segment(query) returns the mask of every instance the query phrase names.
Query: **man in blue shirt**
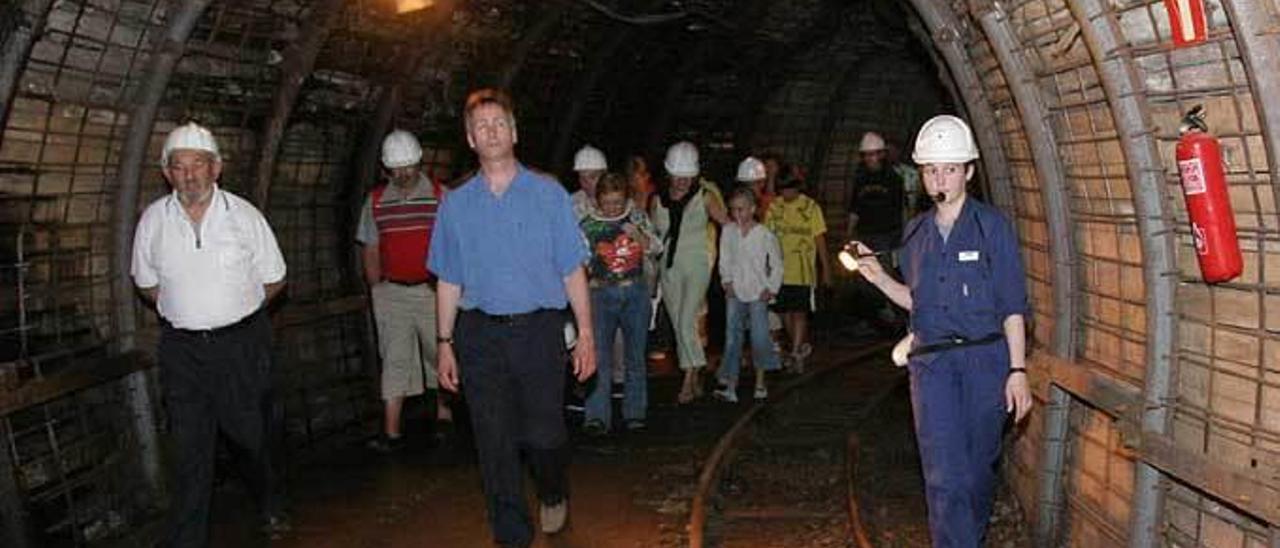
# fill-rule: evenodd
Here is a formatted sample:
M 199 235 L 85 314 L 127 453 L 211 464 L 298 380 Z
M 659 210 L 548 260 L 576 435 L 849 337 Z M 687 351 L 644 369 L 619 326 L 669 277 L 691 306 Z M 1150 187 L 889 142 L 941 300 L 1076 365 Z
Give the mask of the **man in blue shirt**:
M 858 243 L 858 271 L 897 305 L 911 311 L 910 335 L 914 337 L 908 363 L 915 425 L 925 479 L 930 531 L 934 547 L 981 547 L 991 512 L 1003 428 L 1009 412 L 1020 422 L 1033 405 L 1025 369 L 1025 314 L 1029 313 L 1024 273 L 1013 225 L 997 209 L 967 197 L 966 184 L 973 177 L 978 151 L 969 127 L 959 118 L 942 114 L 925 123 L 918 135 L 913 157 L 920 166 L 925 188 L 937 207 L 914 218 L 904 231 L 902 271 L 906 284 L 890 278 L 865 244 Z
M 441 388 L 456 392 L 461 384 L 471 410 L 490 525 L 498 545 L 527 547 L 534 538 L 522 491 L 521 452 L 529 461 L 541 504 L 540 525 L 545 533 L 557 533 L 567 519 L 566 476 L 568 437 L 562 414 L 565 365 L 569 359 L 563 335 L 565 304 L 570 305 L 580 333 L 571 359 L 577 379 L 586 380 L 595 370 L 594 342 L 587 280 L 583 265 L 589 255 L 575 219 L 569 196 L 557 181 L 520 165 L 513 152 L 517 136 L 513 106 L 507 94 L 486 88 L 469 95 L 464 113 L 468 143 L 478 156 L 480 169 L 441 204 L 431 242 L 429 269 L 437 275 L 438 374 Z

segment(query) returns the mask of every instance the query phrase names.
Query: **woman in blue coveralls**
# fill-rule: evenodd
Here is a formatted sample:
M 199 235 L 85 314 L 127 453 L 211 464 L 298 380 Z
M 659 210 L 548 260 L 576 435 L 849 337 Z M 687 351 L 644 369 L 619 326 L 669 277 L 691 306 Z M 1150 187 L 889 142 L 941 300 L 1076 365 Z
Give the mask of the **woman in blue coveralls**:
M 865 244 L 853 243 L 858 251 L 858 271 L 892 301 L 911 312 L 908 367 L 916 432 L 925 479 L 930 531 L 934 547 L 977 547 L 982 544 L 991 512 L 1003 428 L 1010 412 L 1018 422 L 1026 416 L 1032 404 L 1025 366 L 1025 324 L 1028 302 L 1017 237 L 1010 221 L 995 208 L 968 197 L 966 187 L 979 154 L 970 128 L 958 117 L 941 114 L 925 123 L 917 136 L 913 158 L 919 166 L 925 188 L 936 208 L 915 217 L 904 230 L 902 271 L 905 285 L 888 276 Z

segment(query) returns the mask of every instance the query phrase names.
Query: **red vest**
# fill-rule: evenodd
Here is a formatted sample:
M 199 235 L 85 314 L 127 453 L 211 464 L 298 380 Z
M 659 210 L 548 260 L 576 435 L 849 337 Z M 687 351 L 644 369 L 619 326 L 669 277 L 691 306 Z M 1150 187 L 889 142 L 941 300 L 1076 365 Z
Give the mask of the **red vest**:
M 378 231 L 378 241 L 383 277 L 389 280 L 412 283 L 426 281 L 429 276 L 426 265 L 431 237 L 439 204 L 441 186 L 433 180 L 432 184 L 434 196 L 405 199 L 383 204 L 381 198 L 388 185 L 384 184 L 373 189 L 371 198 L 373 219 Z

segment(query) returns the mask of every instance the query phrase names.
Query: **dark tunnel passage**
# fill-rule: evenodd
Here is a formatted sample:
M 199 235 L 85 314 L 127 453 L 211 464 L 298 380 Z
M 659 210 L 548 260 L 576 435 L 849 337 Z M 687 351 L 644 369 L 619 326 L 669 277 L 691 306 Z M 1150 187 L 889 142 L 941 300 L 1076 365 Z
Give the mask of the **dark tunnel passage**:
M 172 492 L 173 432 L 156 346 L 165 328 L 130 276 L 135 230 L 147 205 L 170 192 L 159 160 L 168 134 L 189 121 L 210 129 L 222 156 L 219 185 L 262 211 L 288 265 L 287 286 L 270 306 L 277 451 L 288 456 L 293 488 L 335 499 L 358 495 L 323 489 L 316 463 L 329 456 L 356 476 L 351 489 L 383 497 L 402 472 L 407 486 L 462 496 L 483 521 L 478 475 L 470 464 L 389 465 L 387 475 L 357 473 L 379 460 L 355 451 L 380 421 L 378 341 L 356 235 L 366 194 L 383 180 L 382 138 L 398 128 L 418 138 L 430 177 L 456 189 L 480 167 L 464 131 L 464 100 L 477 87 L 504 88 L 515 101 L 516 158 L 578 190 L 573 157 L 585 144 L 599 148 L 618 174 L 639 156 L 658 180 L 670 145 L 687 140 L 699 148 L 702 177 L 727 193 L 745 156 L 775 156 L 793 168 L 826 219 L 825 252 L 833 258 L 847 239 L 850 195 L 865 132 L 883 135 L 891 158 L 908 166 L 918 130 L 936 114 L 955 114 L 968 122 L 981 153 L 969 191 L 1013 221 L 1029 294 L 1027 368 L 1035 406 L 1027 422 L 1005 434 L 1000 502 L 1034 546 L 1280 546 L 1280 177 L 1272 169 L 1280 148 L 1280 0 L 553 0 L 9 0 L 0 6 L 0 475 L 0 546 L 153 546 Z M 1203 239 L 1189 212 L 1179 126 L 1197 105 L 1222 152 L 1226 204 L 1244 266 L 1237 278 L 1210 284 L 1201 271 Z M 658 474 L 699 465 L 737 415 L 720 408 L 691 419 L 674 405 L 679 377 L 669 362 L 648 364 L 655 380 L 652 429 L 689 430 L 703 438 L 672 437 L 693 464 L 653 456 Z M 835 297 L 814 315 L 815 362 L 834 367 L 880 340 L 860 328 L 851 300 Z M 668 529 L 696 512 L 693 492 L 679 492 L 618 523 L 619 531 L 652 529 L 677 546 L 702 536 Z M 705 334 L 718 361 L 723 343 L 724 291 L 712 288 Z M 881 373 L 841 372 L 825 387 L 902 382 L 881 358 Z M 586 457 L 582 475 L 606 482 L 609 470 L 590 464 L 628 459 L 606 451 Z M 429 539 L 370 534 L 373 544 L 432 545 Z M 622 487 L 593 491 L 600 502 L 626 507 Z M 432 465 L 456 474 L 466 488 L 440 487 Z M 836 290 L 856 292 L 857 274 L 837 272 Z M 223 517 L 221 544 L 237 545 L 241 538 Z M 902 393 L 899 416 L 861 415 L 909 425 Z M 490 542 L 480 529 L 446 542 Z M 366 541 L 349 530 L 334 545 Z M 644 484 L 643 470 L 620 474 Z M 324 536 L 303 531 L 299 544 Z

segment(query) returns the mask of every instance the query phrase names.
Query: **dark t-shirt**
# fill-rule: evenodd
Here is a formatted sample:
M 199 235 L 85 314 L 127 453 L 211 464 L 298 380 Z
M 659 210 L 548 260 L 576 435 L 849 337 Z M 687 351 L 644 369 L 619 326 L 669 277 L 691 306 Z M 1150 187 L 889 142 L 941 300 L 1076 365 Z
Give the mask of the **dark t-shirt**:
M 902 231 L 903 223 L 903 210 L 905 203 L 903 180 L 891 169 L 883 169 L 873 172 L 860 165 L 854 177 L 848 210 L 858 215 L 857 231 L 863 234 L 882 234 Z

